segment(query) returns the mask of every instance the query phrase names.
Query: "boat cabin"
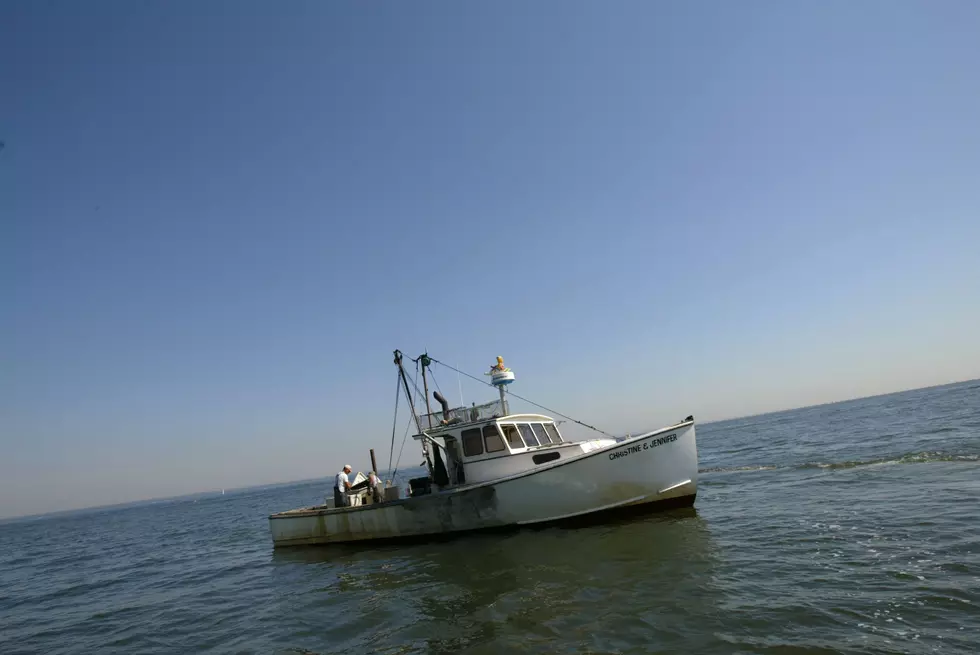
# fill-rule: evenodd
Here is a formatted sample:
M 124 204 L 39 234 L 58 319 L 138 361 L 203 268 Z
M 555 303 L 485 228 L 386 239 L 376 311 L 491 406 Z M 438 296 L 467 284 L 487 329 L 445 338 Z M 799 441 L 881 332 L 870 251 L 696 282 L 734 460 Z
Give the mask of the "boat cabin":
M 410 480 L 410 496 L 431 493 L 433 484 L 439 491 L 463 486 L 494 481 L 558 462 L 563 458 L 571 458 L 615 442 L 611 439 L 569 442 L 563 438 L 556 423 L 551 417 L 538 414 L 510 414 L 505 389 L 516 379 L 513 371 L 505 367 L 502 357 L 497 357 L 497 362 L 490 370 L 491 384 L 500 394 L 500 400 L 477 406 L 451 408 L 447 400 L 437 391 L 432 395 L 442 406 L 442 412 L 432 412 L 426 399 L 427 414 L 415 417 L 419 432 L 413 438 L 422 442 L 429 476 Z M 395 351 L 395 360 L 405 392 L 410 402 L 412 398 L 402 363 L 400 351 Z M 435 361 L 424 354 L 419 359 L 427 399 L 426 369 Z
M 433 481 L 438 488 L 447 488 L 490 481 L 526 471 L 568 457 L 579 455 L 592 449 L 590 442 L 565 442 L 554 420 L 550 417 L 537 414 L 516 414 L 434 427 L 413 438 L 427 442 L 432 455 Z M 413 496 L 425 489 L 413 488 Z

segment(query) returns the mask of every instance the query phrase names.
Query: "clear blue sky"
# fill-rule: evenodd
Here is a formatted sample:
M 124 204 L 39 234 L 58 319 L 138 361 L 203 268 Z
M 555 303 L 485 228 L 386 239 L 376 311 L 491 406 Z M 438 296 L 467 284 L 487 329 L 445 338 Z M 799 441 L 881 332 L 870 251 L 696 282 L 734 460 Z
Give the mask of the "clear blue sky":
M 347 461 L 366 471 L 370 446 L 387 462 L 395 384 L 391 350 L 431 354 L 479 375 L 501 354 L 520 377 L 515 391 L 615 432 L 654 427 L 690 414 L 709 420 L 980 376 L 980 3 L 974 2 L 387 2 L 5 2 L 0 5 L 0 256 L 2 292 L 0 408 L 0 516 L 327 475 Z M 493 399 L 470 383 L 463 390 L 467 402 Z M 410 443 L 404 460 L 418 464 L 417 447 Z

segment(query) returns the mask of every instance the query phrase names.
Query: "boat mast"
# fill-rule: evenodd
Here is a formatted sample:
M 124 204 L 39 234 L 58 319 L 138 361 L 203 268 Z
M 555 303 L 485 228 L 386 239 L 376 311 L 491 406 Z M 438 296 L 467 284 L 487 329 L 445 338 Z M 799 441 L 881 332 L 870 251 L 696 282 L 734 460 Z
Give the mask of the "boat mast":
M 402 353 L 398 350 L 394 350 L 394 362 L 398 368 L 399 372 L 399 376 L 403 384 L 407 399 L 409 403 L 413 418 L 416 424 L 419 433 L 422 433 L 421 423 L 417 415 L 409 388 L 407 382 L 407 378 L 402 363 Z
M 419 357 L 416 361 L 420 361 L 421 365 L 424 391 L 427 414 L 428 427 L 432 429 L 432 414 L 429 397 L 429 392 L 427 384 L 426 368 L 431 365 L 431 361 L 426 352 Z
M 416 412 L 410 391 L 407 382 L 407 378 L 402 363 L 402 353 L 398 350 L 394 350 L 394 362 L 398 368 L 400 377 L 409 403 L 413 418 L 416 424 L 419 434 L 424 434 L 421 422 Z M 433 467 L 426 440 L 422 438 L 421 443 L 425 461 L 430 477 L 433 475 Z

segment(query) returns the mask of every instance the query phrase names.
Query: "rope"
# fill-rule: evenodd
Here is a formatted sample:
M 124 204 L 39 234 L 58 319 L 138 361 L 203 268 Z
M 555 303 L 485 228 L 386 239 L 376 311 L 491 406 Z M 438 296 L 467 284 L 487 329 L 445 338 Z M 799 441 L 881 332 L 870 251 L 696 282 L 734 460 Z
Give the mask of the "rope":
M 407 424 L 399 452 L 398 458 L 395 462 L 395 468 L 391 475 L 392 484 L 395 483 L 398 467 L 400 466 L 400 461 L 404 448 L 408 433 L 413 423 L 416 420 L 414 408 Z M 417 384 L 419 365 L 416 361 L 416 371 L 411 381 L 416 393 L 415 402 L 417 403 L 419 397 L 422 393 Z M 427 444 L 423 439 L 422 443 L 423 451 L 428 459 Z M 409 398 L 410 403 L 413 399 Z
M 424 393 L 418 386 L 417 381 L 419 374 L 419 363 L 416 359 L 416 370 L 412 382 L 416 392 L 415 400 L 415 404 L 418 404 L 419 396 L 425 398 Z M 421 442 L 423 452 L 425 459 L 425 463 L 430 463 L 429 459 L 428 444 L 426 440 L 422 439 Z M 424 429 L 421 425 L 421 420 L 419 420 L 419 426 L 420 431 L 424 431 Z
M 435 371 L 431 371 L 431 367 L 430 366 L 431 375 L 433 382 L 440 394 L 442 394 L 445 398 L 445 394 L 441 391 L 441 387 L 439 386 L 438 382 L 435 377 L 434 372 Z
M 396 460 L 394 472 L 391 475 L 391 481 L 394 486 L 398 469 L 400 464 L 400 460 L 402 455 L 407 435 L 414 419 L 410 417 L 406 427 L 399 453 L 398 459 Z
M 418 404 L 419 397 L 425 398 L 424 392 L 417 383 L 418 375 L 418 365 L 417 363 L 415 374 L 412 379 L 411 382 L 416 394 L 415 399 L 416 404 Z
M 394 415 L 391 445 L 389 455 L 389 462 L 388 471 L 392 471 L 393 448 L 394 450 L 395 437 L 397 426 L 397 417 L 401 385 L 400 372 L 396 379 L 396 396 L 395 411 Z
M 582 426 L 611 438 L 616 438 L 610 434 L 591 425 L 586 424 L 578 420 L 554 410 L 529 400 L 511 392 L 507 392 L 512 396 L 526 402 L 550 413 L 555 414 Z M 459 370 L 454 367 L 432 358 L 429 358 L 434 362 L 438 363 L 450 369 L 475 381 L 494 388 L 494 385 L 481 379 Z

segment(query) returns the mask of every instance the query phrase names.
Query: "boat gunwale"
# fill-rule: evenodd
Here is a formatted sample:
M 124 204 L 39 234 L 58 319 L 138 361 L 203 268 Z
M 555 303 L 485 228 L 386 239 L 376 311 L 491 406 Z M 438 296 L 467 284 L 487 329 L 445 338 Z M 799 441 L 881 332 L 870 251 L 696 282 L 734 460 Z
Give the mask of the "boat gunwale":
M 557 468 L 628 445 L 634 442 L 646 439 L 661 433 L 668 432 L 695 425 L 696 421 L 692 419 L 670 426 L 658 429 L 606 445 L 572 458 L 557 460 L 553 463 L 542 465 L 504 477 L 466 485 L 462 485 L 418 496 L 413 496 L 367 505 L 339 508 L 322 507 L 298 508 L 268 515 L 269 520 L 279 519 L 302 518 L 322 515 L 375 510 L 411 502 L 423 502 L 427 499 L 442 497 L 486 486 L 498 484 L 541 472 Z M 566 443 L 589 443 L 590 439 L 577 442 L 563 442 Z

